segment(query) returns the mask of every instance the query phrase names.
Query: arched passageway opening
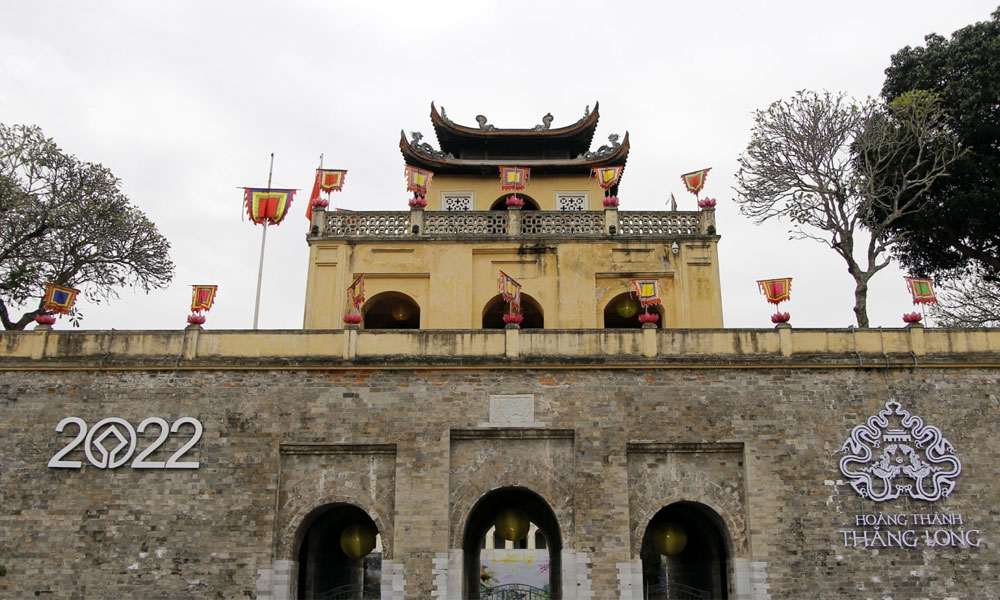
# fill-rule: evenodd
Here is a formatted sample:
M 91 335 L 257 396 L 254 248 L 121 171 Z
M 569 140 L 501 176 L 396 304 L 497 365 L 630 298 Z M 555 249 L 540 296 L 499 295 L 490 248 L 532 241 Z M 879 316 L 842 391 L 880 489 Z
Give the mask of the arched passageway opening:
M 374 522 L 365 511 L 353 505 L 341 504 L 326 506 L 312 515 L 298 551 L 298 573 L 297 598 L 301 600 L 373 600 L 380 597 L 381 579 L 381 538 Z
M 655 323 L 657 328 L 661 328 L 664 318 L 664 312 L 661 305 L 648 306 L 645 310 L 640 304 L 634 293 L 626 292 L 616 296 L 609 301 L 604 310 L 604 328 L 641 328 L 642 324 L 639 319 L 640 315 L 646 312 L 659 315 L 659 319 Z
M 463 539 L 463 599 L 489 599 L 546 597 L 556 600 L 561 598 L 561 558 L 562 543 L 558 523 L 552 510 L 540 496 L 524 488 L 509 487 L 494 491 L 481 498 L 469 515 Z
M 490 207 L 490 211 L 507 210 L 506 200 L 512 195 L 515 195 L 524 201 L 524 204 L 521 208 L 521 210 L 539 210 L 539 206 L 534 199 L 521 193 L 512 192 L 503 195 L 495 200 Z
M 420 308 L 412 298 L 405 294 L 398 292 L 383 292 L 371 297 L 362 307 L 364 329 L 419 329 L 420 323 Z
M 706 506 L 691 502 L 679 502 L 661 509 L 651 520 L 644 534 L 641 550 L 644 596 L 645 600 L 672 600 L 678 598 L 727 600 L 728 596 L 727 569 L 727 553 L 721 517 Z
M 482 324 L 482 329 L 502 329 L 506 325 L 503 320 L 503 315 L 511 311 L 507 303 L 499 293 L 487 303 L 483 311 Z M 521 313 L 523 317 L 520 328 L 536 328 L 540 329 L 544 327 L 544 315 L 540 304 L 532 297 L 521 292 Z

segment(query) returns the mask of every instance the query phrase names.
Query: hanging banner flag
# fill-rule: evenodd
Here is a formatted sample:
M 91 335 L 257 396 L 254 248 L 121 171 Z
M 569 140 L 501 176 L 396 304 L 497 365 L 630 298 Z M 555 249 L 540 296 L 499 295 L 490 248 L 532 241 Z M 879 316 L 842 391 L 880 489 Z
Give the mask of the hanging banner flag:
M 515 309 L 520 309 L 521 295 L 521 285 L 501 270 L 499 280 L 499 290 L 504 299 Z
M 349 304 L 356 310 L 365 302 L 365 291 L 364 274 L 359 275 L 347 289 L 347 296 Z
M 677 203 L 675 198 L 673 194 L 671 193 L 669 201 L 670 209 L 671 211 L 676 212 L 677 210 Z
M 919 278 L 903 277 L 912 296 L 914 305 L 924 303 L 937 303 L 936 295 L 933 288 L 934 283 L 933 279 L 925 278 Z
M 317 169 L 313 188 L 310 196 L 310 200 L 306 207 L 306 217 L 311 219 L 311 213 L 314 205 L 327 206 L 321 203 L 321 192 L 328 194 L 334 191 L 342 191 L 347 170 L 321 169 Z
M 244 204 L 248 215 L 255 224 L 261 224 L 266 221 L 273 225 L 278 225 L 286 216 L 296 190 L 290 189 L 245 188 Z
M 528 184 L 530 176 L 530 168 L 508 167 L 499 167 L 501 180 L 501 191 L 517 191 L 524 190 Z
M 766 297 L 768 302 L 776 305 L 783 301 L 790 300 L 790 291 L 792 278 L 781 278 L 779 279 L 761 280 L 757 281 L 760 290 Z
M 411 191 L 421 196 L 426 196 L 427 189 L 431 183 L 433 176 L 433 172 L 406 165 L 405 172 L 407 183 L 407 191 Z
M 661 283 L 659 279 L 649 279 L 637 280 L 633 279 L 631 281 L 639 300 L 640 304 L 644 307 L 651 305 L 657 305 L 661 303 L 660 297 L 660 289 Z
M 618 183 L 619 180 L 624 167 L 622 166 L 612 166 L 610 167 L 594 167 L 592 170 L 601 188 L 605 190 L 610 190 L 611 187 Z
M 45 310 L 63 314 L 69 313 L 75 303 L 76 297 L 79 291 L 73 288 L 50 283 L 46 283 L 46 289 L 43 308 Z
M 707 178 L 707 174 L 712 168 L 707 168 L 702 170 L 692 172 L 684 174 L 681 177 L 688 191 L 697 196 L 704 186 Z
M 193 285 L 191 311 L 193 312 L 208 311 L 214 303 L 218 285 Z

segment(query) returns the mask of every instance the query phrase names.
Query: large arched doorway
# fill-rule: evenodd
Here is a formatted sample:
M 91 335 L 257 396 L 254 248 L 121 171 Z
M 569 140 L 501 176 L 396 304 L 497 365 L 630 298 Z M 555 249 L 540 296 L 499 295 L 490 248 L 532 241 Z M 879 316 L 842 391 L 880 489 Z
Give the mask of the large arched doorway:
M 638 317 L 645 312 L 658 314 L 660 318 L 654 323 L 657 328 L 661 327 L 664 317 L 664 312 L 661 305 L 653 305 L 644 310 L 634 293 L 626 292 L 616 296 L 604 307 L 604 328 L 641 328 L 642 324 Z
M 531 594 L 547 593 L 549 598 L 556 600 L 561 599 L 561 537 L 557 520 L 549 505 L 538 495 L 524 488 L 510 487 L 493 491 L 479 500 L 470 513 L 463 538 L 464 568 L 462 598 L 491 600 L 538 597 Z M 495 536 L 487 541 L 487 534 Z
M 692 502 L 678 502 L 663 508 L 652 518 L 644 533 L 641 550 L 644 596 L 645 600 L 669 600 L 675 598 L 728 599 L 727 566 L 727 553 L 721 517 L 706 506 Z
M 521 208 L 521 210 L 539 210 L 539 206 L 533 198 L 520 193 L 510 193 L 500 197 L 493 202 L 490 208 L 491 211 L 503 210 L 507 210 L 507 206 L 506 201 L 511 195 L 515 195 L 524 201 L 524 205 Z
M 364 329 L 419 329 L 420 323 L 420 308 L 412 298 L 400 292 L 382 292 L 367 300 L 362 308 Z
M 503 320 L 503 315 L 511 311 L 507 303 L 499 293 L 487 303 L 482 313 L 482 329 L 502 329 L 506 325 Z M 540 329 L 544 327 L 544 315 L 540 305 L 534 298 L 521 292 L 520 310 L 523 317 L 520 328 L 536 328 Z
M 380 597 L 381 579 L 381 540 L 375 523 L 365 511 L 355 506 L 346 504 L 327 505 L 314 512 L 307 521 L 306 529 L 298 551 L 298 588 L 297 598 L 301 600 L 373 600 Z

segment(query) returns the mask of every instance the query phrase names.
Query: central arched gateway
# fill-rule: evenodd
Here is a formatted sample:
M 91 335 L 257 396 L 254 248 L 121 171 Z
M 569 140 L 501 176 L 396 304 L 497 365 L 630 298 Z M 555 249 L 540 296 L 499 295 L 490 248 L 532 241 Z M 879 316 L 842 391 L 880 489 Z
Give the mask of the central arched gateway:
M 534 536 L 530 544 L 525 540 L 513 540 L 507 553 L 521 552 L 537 561 L 531 568 L 536 568 L 547 580 L 531 586 L 546 589 L 552 600 L 561 599 L 561 560 L 562 540 L 557 520 L 551 508 L 540 496 L 525 488 L 508 487 L 493 491 L 481 498 L 473 508 L 468 518 L 463 540 L 463 599 L 491 598 L 487 588 L 495 587 L 501 595 L 516 587 L 520 582 L 497 579 L 497 573 L 490 573 L 490 565 L 485 564 L 498 552 L 487 547 L 495 548 L 497 544 L 487 544 L 486 535 L 494 530 L 498 515 L 512 509 L 522 512 L 533 527 L 525 527 L 525 536 L 530 532 Z M 520 560 L 520 556 L 512 556 L 505 559 L 509 562 Z M 527 549 L 534 545 L 533 553 Z

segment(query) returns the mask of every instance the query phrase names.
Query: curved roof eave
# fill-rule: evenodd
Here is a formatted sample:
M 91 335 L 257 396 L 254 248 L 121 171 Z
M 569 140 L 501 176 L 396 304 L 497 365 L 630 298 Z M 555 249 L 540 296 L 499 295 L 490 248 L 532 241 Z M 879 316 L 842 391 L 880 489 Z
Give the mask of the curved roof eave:
M 490 130 L 456 124 L 439 113 L 432 101 L 430 117 L 438 139 L 447 138 L 467 138 L 478 139 L 501 138 L 536 138 L 540 137 L 559 138 L 585 137 L 588 147 L 591 142 L 599 119 L 599 102 L 595 102 L 594 109 L 587 115 L 575 123 L 564 127 L 538 130 L 532 129 L 503 129 L 497 128 Z
M 406 138 L 405 132 L 401 132 L 400 149 L 406 164 L 442 173 L 483 172 L 503 166 L 529 167 L 540 171 L 569 172 L 588 169 L 593 167 L 622 165 L 626 163 L 630 147 L 628 131 L 626 131 L 620 146 L 605 154 L 590 157 L 586 156 L 570 159 L 462 159 L 451 157 L 431 156 L 417 151 Z

